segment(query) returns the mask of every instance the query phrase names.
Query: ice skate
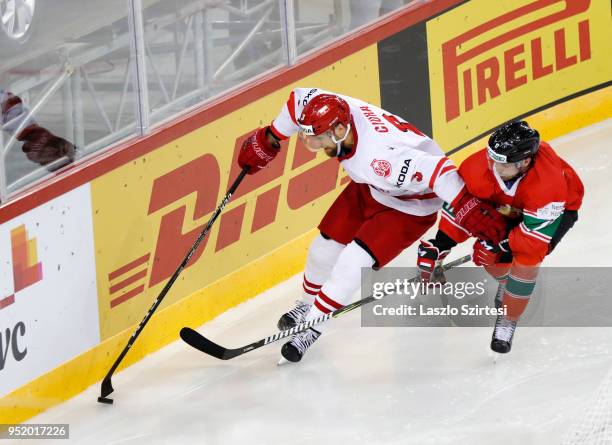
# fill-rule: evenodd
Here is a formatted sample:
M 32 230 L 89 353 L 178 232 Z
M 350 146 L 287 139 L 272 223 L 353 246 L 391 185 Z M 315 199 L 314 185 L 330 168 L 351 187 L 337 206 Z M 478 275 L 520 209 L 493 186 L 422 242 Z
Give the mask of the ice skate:
M 277 325 L 278 329 L 282 331 L 290 329 L 294 327 L 299 323 L 303 322 L 305 314 L 307 313 L 311 306 L 311 305 L 304 302 L 300 300 L 296 300 L 296 305 L 293 309 L 286 313 L 282 315 L 278 321 Z
M 510 320 L 500 314 L 497 318 L 490 347 L 493 351 L 502 354 L 507 353 L 511 350 L 512 342 L 517 323 L 518 322 Z
M 317 339 L 322 334 L 319 332 L 312 328 L 311 328 L 293 335 L 290 341 L 284 344 L 281 350 L 281 354 L 287 361 L 294 362 L 299 362 L 302 358 L 306 351 Z

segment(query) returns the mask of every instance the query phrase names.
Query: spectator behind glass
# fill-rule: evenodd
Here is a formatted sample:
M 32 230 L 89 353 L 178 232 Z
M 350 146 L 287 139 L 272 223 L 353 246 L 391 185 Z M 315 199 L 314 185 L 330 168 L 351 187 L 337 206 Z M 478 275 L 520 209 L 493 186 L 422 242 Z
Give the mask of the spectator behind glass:
M 67 140 L 55 135 L 45 128 L 40 126 L 33 118 L 27 116 L 27 108 L 22 102 L 21 98 L 0 87 L 0 94 L 1 116 L 0 123 L 2 126 L 2 131 L 10 137 L 21 128 L 16 138 L 19 141 L 23 142 L 22 149 L 28 160 L 42 166 L 46 166 L 56 160 L 66 157 L 70 162 L 74 161 L 75 155 L 75 146 Z

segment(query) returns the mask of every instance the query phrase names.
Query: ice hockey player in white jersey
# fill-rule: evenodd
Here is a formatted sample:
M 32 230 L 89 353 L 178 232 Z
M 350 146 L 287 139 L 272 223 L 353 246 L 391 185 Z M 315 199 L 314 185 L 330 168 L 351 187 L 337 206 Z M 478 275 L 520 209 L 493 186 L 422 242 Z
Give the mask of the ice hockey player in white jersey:
M 248 167 L 251 174 L 258 171 L 274 159 L 280 147 L 279 142 L 297 133 L 310 151 L 324 150 L 328 157 L 336 157 L 352 180 L 333 203 L 318 226 L 320 233 L 310 246 L 303 278 L 303 292 L 295 308 L 282 316 L 278 323 L 279 329 L 284 330 L 347 305 L 360 286 L 361 267 L 381 268 L 422 236 L 436 221 L 437 213 L 444 201 L 452 203 L 458 217 L 457 223 L 481 238 L 499 242 L 505 233 L 504 218 L 488 204 L 469 194 L 456 168 L 434 141 L 400 118 L 364 101 L 314 88 L 298 88 L 293 90 L 277 118 L 267 127 L 258 129 L 244 142 L 238 161 L 242 168 Z M 281 353 L 288 361 L 297 362 L 320 335 L 324 324 L 295 334 L 282 348 Z

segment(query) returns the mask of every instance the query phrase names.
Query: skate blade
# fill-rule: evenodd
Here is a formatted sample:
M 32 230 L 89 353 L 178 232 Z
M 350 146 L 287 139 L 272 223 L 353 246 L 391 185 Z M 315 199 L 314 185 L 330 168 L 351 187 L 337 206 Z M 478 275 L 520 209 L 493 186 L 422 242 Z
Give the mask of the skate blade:
M 277 366 L 282 366 L 286 364 L 291 363 L 283 357 L 281 356 L 280 360 L 278 361 Z
M 497 364 L 498 360 L 500 360 L 500 359 L 503 354 L 498 353 L 490 349 L 488 349 L 488 355 L 492 360 L 493 365 Z

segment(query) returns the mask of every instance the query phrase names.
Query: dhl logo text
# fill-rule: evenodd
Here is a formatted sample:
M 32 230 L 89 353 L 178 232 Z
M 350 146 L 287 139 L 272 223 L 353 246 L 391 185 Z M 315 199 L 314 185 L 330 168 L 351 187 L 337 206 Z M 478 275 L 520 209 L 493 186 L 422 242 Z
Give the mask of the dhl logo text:
M 161 283 L 172 275 L 196 239 L 218 204 L 219 195 L 225 193 L 240 171 L 236 161 L 243 142 L 252 132 L 236 138 L 229 175 L 224 179 L 217 159 L 213 154 L 207 153 L 155 179 L 152 184 L 147 217 L 163 212 L 159 225 L 154 251 L 145 253 L 108 273 L 110 309 L 143 293 L 145 289 Z M 241 240 L 246 235 L 243 229 L 248 227 L 250 235 L 276 222 L 279 206 L 284 205 L 290 210 L 297 210 L 335 189 L 338 185 L 339 165 L 335 159 L 326 160 L 304 170 L 303 166 L 315 159 L 316 154 L 308 151 L 298 138 L 291 166 L 288 161 L 289 142 L 282 142 L 280 153 L 268 167 L 255 175 L 247 176 L 233 196 L 231 202 L 221 215 L 217 223 L 217 235 L 214 245 L 209 245 L 210 235 L 204 239 L 187 264 L 187 269 L 197 262 L 204 252 L 217 253 Z M 192 217 L 187 215 L 187 204 L 170 211 L 165 210 L 178 201 L 194 194 L 195 204 Z M 183 226 L 187 218 L 201 223 L 196 227 L 183 234 Z M 289 176 L 287 186 L 281 184 L 280 177 Z

